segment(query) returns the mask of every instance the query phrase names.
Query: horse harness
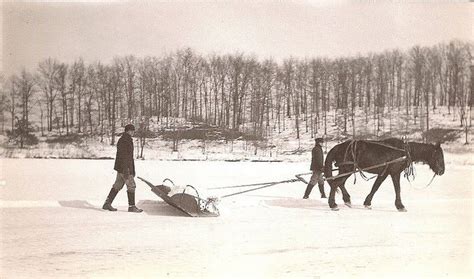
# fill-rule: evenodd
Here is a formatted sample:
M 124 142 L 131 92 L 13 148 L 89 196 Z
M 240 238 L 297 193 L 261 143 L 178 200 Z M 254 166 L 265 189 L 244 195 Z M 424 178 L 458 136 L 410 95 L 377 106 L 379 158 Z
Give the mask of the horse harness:
M 403 161 L 407 161 L 407 166 L 404 170 L 404 176 L 410 181 L 409 177 L 411 176 L 414 180 L 414 172 L 413 161 L 412 161 L 408 142 L 405 142 L 404 149 L 399 148 L 383 143 L 375 141 L 353 140 L 348 144 L 346 149 L 343 162 L 337 165 L 353 165 L 353 169 L 350 174 L 359 172 L 362 178 L 367 181 L 381 175 L 384 175 L 388 168 L 390 164 Z M 393 160 L 369 167 L 365 168 L 360 168 L 357 161 L 358 142 L 365 142 L 382 146 L 395 150 L 400 151 L 405 153 L 405 155 Z M 386 166 L 381 174 L 369 178 L 362 172 L 372 169 L 376 168 Z M 331 178 L 333 179 L 337 177 L 346 176 L 343 174 Z M 356 182 L 356 176 L 354 176 L 354 185 Z

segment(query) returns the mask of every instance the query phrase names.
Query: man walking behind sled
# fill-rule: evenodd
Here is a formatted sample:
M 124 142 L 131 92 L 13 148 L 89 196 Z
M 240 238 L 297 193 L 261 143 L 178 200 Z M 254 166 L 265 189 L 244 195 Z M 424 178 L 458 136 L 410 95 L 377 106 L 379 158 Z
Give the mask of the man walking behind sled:
M 322 146 L 323 138 L 315 138 L 315 145 L 312 151 L 312 160 L 311 164 L 310 169 L 313 173 L 305 191 L 303 199 L 308 199 L 312 189 L 317 182 L 321 194 L 321 198 L 326 198 L 324 190 L 324 185 L 323 172 L 324 166 L 323 153 Z
M 135 191 L 136 185 L 134 180 L 135 172 L 133 154 L 133 142 L 132 137 L 136 128 L 131 124 L 125 125 L 125 131 L 117 143 L 117 150 L 114 168 L 117 172 L 115 183 L 114 183 L 102 208 L 105 210 L 114 211 L 118 210 L 111 205 L 118 192 L 123 188 L 125 183 L 127 186 L 127 193 L 129 206 L 128 208 L 128 212 L 136 212 L 138 213 L 144 211 L 135 206 Z

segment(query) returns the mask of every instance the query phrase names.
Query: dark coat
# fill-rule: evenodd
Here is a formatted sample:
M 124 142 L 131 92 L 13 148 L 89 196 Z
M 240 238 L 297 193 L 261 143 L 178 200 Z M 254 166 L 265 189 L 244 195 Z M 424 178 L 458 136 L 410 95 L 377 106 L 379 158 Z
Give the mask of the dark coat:
M 135 176 L 135 172 L 134 161 L 133 154 L 134 156 L 133 149 L 134 149 L 132 137 L 127 133 L 123 133 L 118 141 L 117 146 L 117 150 L 114 168 L 117 172 L 124 174 L 130 174 Z
M 324 167 L 323 160 L 323 151 L 321 146 L 322 145 L 316 144 L 314 148 L 312 150 L 312 160 L 310 168 L 311 171 L 313 171 L 317 170 L 322 171 Z

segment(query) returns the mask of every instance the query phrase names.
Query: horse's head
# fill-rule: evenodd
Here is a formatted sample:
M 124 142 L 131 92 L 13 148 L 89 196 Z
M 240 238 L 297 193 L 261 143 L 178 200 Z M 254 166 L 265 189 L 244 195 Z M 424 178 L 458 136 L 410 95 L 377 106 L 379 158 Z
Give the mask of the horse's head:
M 445 171 L 444 156 L 443 151 L 441 147 L 439 142 L 433 146 L 433 150 L 430 158 L 428 161 L 429 167 L 434 171 L 436 175 L 443 175 Z

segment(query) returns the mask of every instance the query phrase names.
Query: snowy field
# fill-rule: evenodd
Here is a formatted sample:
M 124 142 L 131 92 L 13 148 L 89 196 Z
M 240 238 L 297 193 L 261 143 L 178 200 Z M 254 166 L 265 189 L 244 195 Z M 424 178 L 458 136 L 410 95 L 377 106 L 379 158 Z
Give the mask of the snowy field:
M 390 180 L 386 181 L 374 197 L 371 210 L 362 209 L 362 201 L 369 192 L 373 181 L 366 182 L 358 176 L 356 186 L 351 176 L 346 184 L 355 206 L 351 209 L 344 206 L 339 195 L 337 201 L 341 209 L 337 212 L 330 211 L 326 199 L 320 199 L 316 186 L 309 201 L 301 199 L 306 185 L 300 182 L 288 183 L 224 199 L 219 204 L 221 216 L 216 218 L 196 218 L 184 217 L 153 194 L 145 184 L 137 180 L 137 205 L 145 210 L 142 214 L 128 213 L 125 189 L 121 191 L 114 203 L 119 212 L 104 212 L 100 208 L 115 178 L 112 160 L 76 160 L 0 159 L 0 278 L 71 278 L 111 278 L 134 277 L 165 278 L 343 278 L 348 277 L 373 278 L 473 278 L 472 205 L 473 167 L 447 163 L 445 175 L 436 178 L 428 188 L 422 189 L 429 181 L 433 173 L 424 165 L 416 165 L 417 177 L 411 186 L 406 180 L 402 179 L 402 199 L 409 212 L 397 212 L 394 205 L 394 191 Z M 232 191 L 206 191 L 207 187 L 285 180 L 308 171 L 308 163 L 194 162 L 162 161 L 136 161 L 137 174 L 157 184 L 165 178 L 170 178 L 180 185 L 191 184 L 201 189 L 204 195 L 222 196 Z M 445 154 L 446 162 L 450 161 L 449 154 Z

